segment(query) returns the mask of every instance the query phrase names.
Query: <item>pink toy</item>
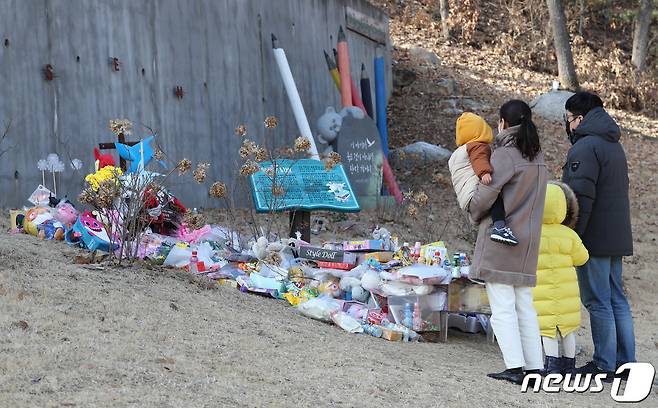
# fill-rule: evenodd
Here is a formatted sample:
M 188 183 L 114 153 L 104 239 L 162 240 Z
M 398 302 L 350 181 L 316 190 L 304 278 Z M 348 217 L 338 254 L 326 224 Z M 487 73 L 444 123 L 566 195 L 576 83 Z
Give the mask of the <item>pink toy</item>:
M 52 211 L 53 217 L 58 221 L 62 223 L 67 228 L 73 225 L 78 217 L 78 213 L 74 206 L 70 203 L 62 200 L 57 205 Z

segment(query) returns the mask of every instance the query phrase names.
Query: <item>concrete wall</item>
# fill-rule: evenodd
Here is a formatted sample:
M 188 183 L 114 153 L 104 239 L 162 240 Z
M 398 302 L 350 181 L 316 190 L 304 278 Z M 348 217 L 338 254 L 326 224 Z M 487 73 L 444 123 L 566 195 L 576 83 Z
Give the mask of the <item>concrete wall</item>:
M 158 142 L 170 157 L 212 162 L 210 178 L 229 182 L 235 179 L 239 139 L 232 130 L 239 124 L 247 125 L 249 137 L 260 143 L 266 138 L 269 146 L 288 143 L 299 134 L 271 51 L 270 33 L 278 36 L 280 46 L 285 49 L 312 127 L 328 105 L 339 106 L 339 98 L 326 68 L 322 51 L 333 48 L 339 25 L 346 23 L 346 6 L 386 25 L 386 57 L 390 59 L 387 17 L 379 10 L 359 0 L 0 0 L 0 127 L 12 119 L 12 129 L 0 149 L 11 148 L 0 160 L 0 207 L 23 205 L 31 192 L 42 180 L 35 163 L 52 151 L 65 158 L 81 158 L 85 164 L 81 173 L 68 169 L 62 174 L 59 190 L 75 198 L 83 184 L 83 176 L 94 168 L 92 150 L 97 143 L 115 141 L 107 125 L 112 118 L 128 118 L 136 124 L 132 140 L 146 134 L 142 124 L 157 130 Z M 352 30 L 348 30 L 353 73 L 357 79 L 363 61 L 372 77 L 376 42 Z M 174 181 L 174 190 L 188 206 L 208 207 L 219 204 L 209 199 L 205 189 L 194 186 L 188 179 Z M 265 131 L 262 120 L 269 115 L 279 117 L 280 127 L 275 131 Z M 52 82 L 44 79 L 43 68 L 47 63 L 53 66 L 56 77 Z M 109 62 L 112 57 L 120 59 L 120 71 L 114 73 Z M 185 93 L 182 99 L 175 98 L 173 88 L 181 85 Z

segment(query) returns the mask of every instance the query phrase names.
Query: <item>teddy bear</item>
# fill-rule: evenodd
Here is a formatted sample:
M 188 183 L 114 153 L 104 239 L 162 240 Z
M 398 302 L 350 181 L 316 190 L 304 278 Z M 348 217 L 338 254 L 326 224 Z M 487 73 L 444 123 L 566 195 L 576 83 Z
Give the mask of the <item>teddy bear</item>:
M 334 107 L 328 107 L 325 112 L 317 121 L 317 126 L 319 133 L 317 138 L 320 143 L 328 146 L 323 153 L 328 154 L 336 150 L 336 143 L 344 118 L 349 115 L 357 119 L 363 119 L 365 115 L 362 110 L 356 107 L 347 107 L 338 112 L 337 113 Z

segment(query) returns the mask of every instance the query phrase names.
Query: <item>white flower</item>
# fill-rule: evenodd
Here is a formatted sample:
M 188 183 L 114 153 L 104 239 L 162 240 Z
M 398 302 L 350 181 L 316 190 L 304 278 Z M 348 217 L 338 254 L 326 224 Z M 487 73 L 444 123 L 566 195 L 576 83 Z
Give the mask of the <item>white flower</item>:
M 70 165 L 73 170 L 79 170 L 82 168 L 83 164 L 83 162 L 79 159 L 72 159 Z
M 37 162 L 37 166 L 39 170 L 43 171 L 47 171 L 49 169 L 47 161 L 44 159 L 42 159 Z

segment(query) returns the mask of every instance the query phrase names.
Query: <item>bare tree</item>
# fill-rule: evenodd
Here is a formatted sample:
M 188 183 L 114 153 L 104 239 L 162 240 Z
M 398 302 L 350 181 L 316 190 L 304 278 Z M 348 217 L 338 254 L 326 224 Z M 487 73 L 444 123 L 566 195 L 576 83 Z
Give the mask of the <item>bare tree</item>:
M 442 30 L 442 34 L 445 41 L 449 41 L 450 37 L 449 22 L 448 23 L 449 13 L 449 0 L 438 0 L 439 9 L 439 13 L 441 18 Z
M 573 90 L 577 90 L 579 86 L 574 64 L 569 35 L 566 24 L 566 19 L 561 0 L 547 0 L 551 27 L 553 32 L 555 52 L 557 57 L 559 79 L 563 88 Z
M 633 38 L 633 45 L 631 62 L 639 72 L 643 71 L 646 67 L 646 63 L 649 41 L 649 31 L 652 19 L 652 0 L 640 0 L 640 6 L 635 21 L 635 26 Z

